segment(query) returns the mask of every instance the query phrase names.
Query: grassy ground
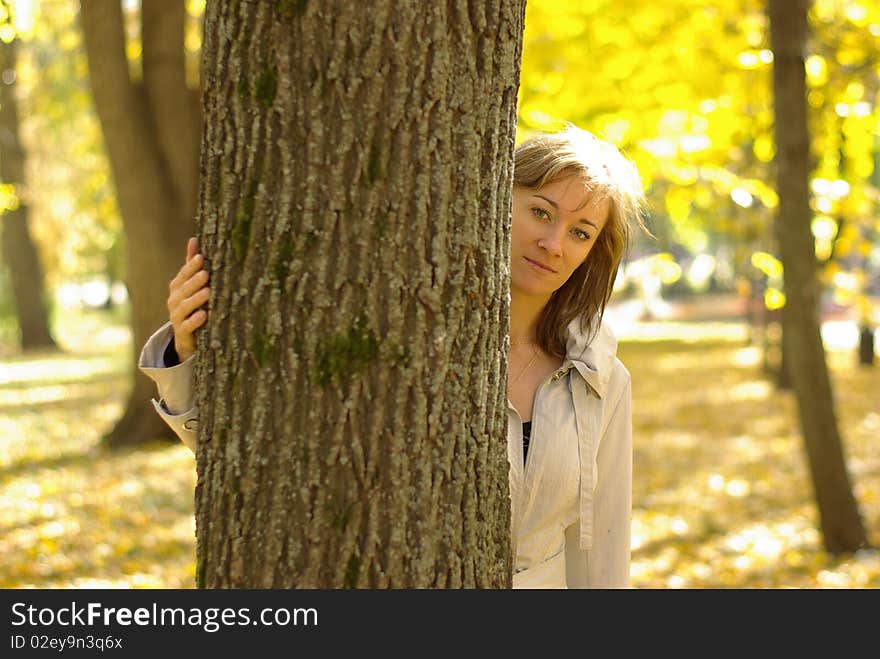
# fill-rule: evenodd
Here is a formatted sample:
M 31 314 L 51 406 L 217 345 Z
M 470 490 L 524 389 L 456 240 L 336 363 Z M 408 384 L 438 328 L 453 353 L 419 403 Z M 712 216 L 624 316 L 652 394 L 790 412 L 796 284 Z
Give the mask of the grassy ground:
M 634 442 L 633 586 L 646 588 L 689 587 L 703 588 L 788 587 L 880 587 L 880 553 L 872 550 L 837 558 L 824 554 L 792 396 L 776 390 L 761 372 L 759 351 L 747 345 L 743 327 L 733 324 L 645 325 L 621 343 L 620 354 L 634 376 Z M 1 587 L 192 587 L 194 570 L 193 490 L 195 483 L 194 459 L 185 447 L 156 444 L 140 450 L 109 453 L 100 448 L 100 437 L 120 414 L 130 380 L 130 337 L 116 316 L 95 312 L 65 316 L 56 329 L 66 353 L 18 356 L 10 346 L 0 346 L 0 542 Z M 880 369 L 855 368 L 852 352 L 829 352 L 838 415 L 855 492 L 873 544 L 880 547 L 880 410 L 875 393 L 880 389 Z

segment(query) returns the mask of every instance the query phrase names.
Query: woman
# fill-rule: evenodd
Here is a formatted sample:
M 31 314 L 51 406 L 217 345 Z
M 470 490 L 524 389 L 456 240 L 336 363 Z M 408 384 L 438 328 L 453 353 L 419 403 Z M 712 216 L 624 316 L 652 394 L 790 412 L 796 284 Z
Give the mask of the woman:
M 572 125 L 558 133 L 539 135 L 523 142 L 515 151 L 510 252 L 510 310 L 508 368 L 508 450 L 514 555 L 514 588 L 623 587 L 629 586 L 632 457 L 630 376 L 616 355 L 616 340 L 601 320 L 620 264 L 635 228 L 642 225 L 643 191 L 636 169 L 614 146 Z M 208 276 L 194 239 L 189 240 L 186 263 L 170 284 L 168 303 L 170 321 L 154 334 L 143 349 L 139 367 L 156 381 L 161 399 L 153 405 L 184 442 L 195 452 L 197 414 L 191 380 L 194 332 L 207 321 L 207 312 L 200 308 L 209 300 Z

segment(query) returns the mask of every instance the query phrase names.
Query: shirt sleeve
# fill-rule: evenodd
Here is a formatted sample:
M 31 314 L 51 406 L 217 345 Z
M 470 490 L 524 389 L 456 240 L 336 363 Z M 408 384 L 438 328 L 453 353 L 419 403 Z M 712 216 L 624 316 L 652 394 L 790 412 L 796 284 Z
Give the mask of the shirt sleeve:
M 172 366 L 166 362 L 166 358 L 170 361 L 179 361 L 173 347 L 173 327 L 168 321 L 150 337 L 142 349 L 138 365 L 141 371 L 155 382 L 157 386 L 159 398 L 151 400 L 156 411 L 188 447 L 195 453 L 196 449 L 198 416 L 193 379 L 194 355 L 183 362 Z
M 172 414 L 179 414 L 195 407 L 195 393 L 193 383 L 194 355 L 178 365 L 170 365 L 165 362 L 169 344 L 173 344 L 173 329 L 169 321 L 153 334 L 142 349 L 139 361 L 139 368 L 156 383 L 160 400 L 166 409 Z M 173 358 L 177 358 L 176 352 L 172 348 Z

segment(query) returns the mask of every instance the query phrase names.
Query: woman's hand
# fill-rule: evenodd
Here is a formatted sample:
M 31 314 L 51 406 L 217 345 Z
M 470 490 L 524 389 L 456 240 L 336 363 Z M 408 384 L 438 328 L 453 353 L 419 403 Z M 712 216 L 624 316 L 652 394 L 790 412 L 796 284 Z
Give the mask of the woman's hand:
M 169 285 L 169 296 L 167 302 L 170 320 L 174 330 L 174 346 L 181 363 L 195 353 L 194 331 L 207 322 L 207 311 L 199 308 L 209 300 L 210 290 L 208 286 L 209 273 L 201 267 L 204 261 L 203 255 L 197 253 L 198 245 L 197 238 L 193 237 L 188 240 L 186 262 Z

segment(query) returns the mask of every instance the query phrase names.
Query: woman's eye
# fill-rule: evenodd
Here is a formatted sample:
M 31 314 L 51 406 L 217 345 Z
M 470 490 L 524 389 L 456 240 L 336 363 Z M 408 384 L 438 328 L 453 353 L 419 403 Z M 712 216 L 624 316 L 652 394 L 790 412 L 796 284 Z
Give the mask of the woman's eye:
M 590 239 L 590 235 L 587 232 L 580 229 L 576 229 L 575 228 L 574 233 L 580 240 L 582 240 L 586 241 Z
M 549 213 L 544 209 L 540 207 L 535 207 L 532 209 L 534 215 L 540 219 L 544 220 L 549 219 Z

